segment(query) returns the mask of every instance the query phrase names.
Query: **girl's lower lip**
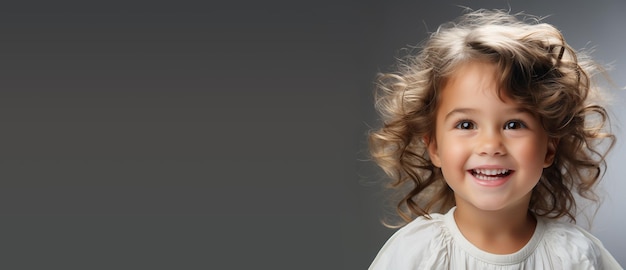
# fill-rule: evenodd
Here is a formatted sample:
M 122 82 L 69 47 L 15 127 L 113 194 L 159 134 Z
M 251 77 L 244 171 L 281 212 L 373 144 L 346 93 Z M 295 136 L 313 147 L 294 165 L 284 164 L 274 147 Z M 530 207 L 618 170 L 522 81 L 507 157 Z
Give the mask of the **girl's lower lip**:
M 497 187 L 502 185 L 506 183 L 510 178 L 513 173 L 510 174 L 500 178 L 493 180 L 483 180 L 476 177 L 470 172 L 471 176 L 478 185 L 488 187 Z

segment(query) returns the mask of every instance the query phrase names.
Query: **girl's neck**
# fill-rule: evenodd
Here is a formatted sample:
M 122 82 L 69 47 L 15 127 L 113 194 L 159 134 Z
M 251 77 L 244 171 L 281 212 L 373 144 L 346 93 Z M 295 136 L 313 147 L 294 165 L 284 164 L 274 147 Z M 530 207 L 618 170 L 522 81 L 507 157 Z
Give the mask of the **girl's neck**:
M 528 206 L 518 207 L 496 211 L 486 211 L 478 209 L 470 205 L 457 205 L 454 215 L 455 221 L 459 229 L 466 239 L 481 250 L 495 254 L 511 254 L 523 248 L 531 239 L 536 226 L 536 219 L 528 211 Z

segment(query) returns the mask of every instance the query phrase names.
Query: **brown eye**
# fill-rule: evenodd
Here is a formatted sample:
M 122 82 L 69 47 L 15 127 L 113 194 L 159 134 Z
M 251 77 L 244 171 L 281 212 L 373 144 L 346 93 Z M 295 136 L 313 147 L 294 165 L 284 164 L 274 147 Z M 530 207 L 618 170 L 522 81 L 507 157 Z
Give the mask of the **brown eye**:
M 475 129 L 475 124 L 473 122 L 469 121 L 460 121 L 456 126 L 455 128 L 460 129 Z
M 513 121 L 509 121 L 505 124 L 504 129 L 519 129 L 526 128 L 526 126 L 523 122 L 516 120 L 511 120 Z

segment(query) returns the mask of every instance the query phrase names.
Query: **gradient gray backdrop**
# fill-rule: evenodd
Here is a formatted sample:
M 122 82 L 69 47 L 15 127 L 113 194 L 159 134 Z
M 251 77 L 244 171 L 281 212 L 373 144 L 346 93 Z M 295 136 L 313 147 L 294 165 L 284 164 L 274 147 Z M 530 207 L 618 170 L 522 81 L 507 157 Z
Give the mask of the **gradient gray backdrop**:
M 382 227 L 384 197 L 378 184 L 382 173 L 367 159 L 366 132 L 379 123 L 372 105 L 372 81 L 377 71 L 386 71 L 400 48 L 420 42 L 441 23 L 457 17 L 462 11 L 455 5 L 509 9 L 549 17 L 546 21 L 560 28 L 574 48 L 596 46 L 596 58 L 603 63 L 614 62 L 613 78 L 618 86 L 625 86 L 626 54 L 626 1 L 573 2 L 569 1 L 454 1 L 310 1 L 299 3 L 292 1 L 133 1 L 96 3 L 39 1 L 0 5 L 0 269 L 366 269 L 392 230 Z M 620 141 L 610 157 L 610 169 L 605 180 L 606 199 L 592 230 L 621 263 L 626 266 L 624 180 L 625 145 Z M 616 93 L 613 125 L 624 127 L 626 94 Z

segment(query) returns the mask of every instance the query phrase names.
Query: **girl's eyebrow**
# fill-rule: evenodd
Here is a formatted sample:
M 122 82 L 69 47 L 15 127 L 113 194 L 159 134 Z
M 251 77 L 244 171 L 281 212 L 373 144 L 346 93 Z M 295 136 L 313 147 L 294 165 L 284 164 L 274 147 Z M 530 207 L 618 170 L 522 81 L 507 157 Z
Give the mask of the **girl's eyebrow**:
M 455 114 L 469 114 L 476 113 L 477 110 L 478 112 L 478 109 L 468 108 L 455 108 L 446 114 L 444 120 L 446 120 Z M 506 110 L 507 113 L 521 113 L 525 114 L 534 115 L 531 111 L 525 108 L 521 107 L 514 107 L 516 108 L 511 108 Z
M 455 114 L 470 114 L 476 111 L 476 109 L 468 108 L 456 108 L 451 111 L 447 113 L 444 119 L 445 120 L 446 120 Z

